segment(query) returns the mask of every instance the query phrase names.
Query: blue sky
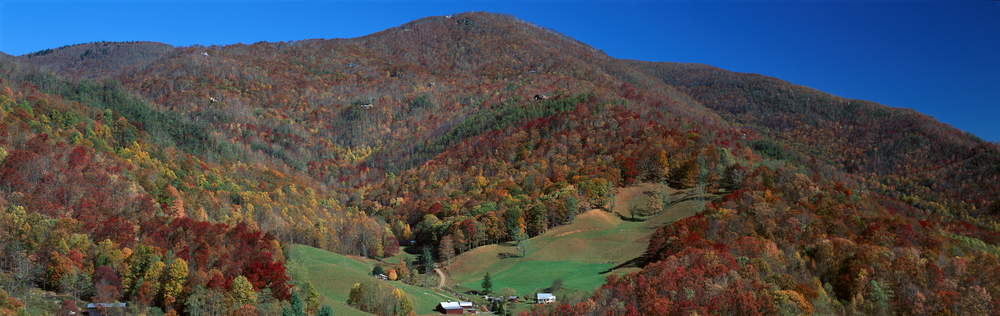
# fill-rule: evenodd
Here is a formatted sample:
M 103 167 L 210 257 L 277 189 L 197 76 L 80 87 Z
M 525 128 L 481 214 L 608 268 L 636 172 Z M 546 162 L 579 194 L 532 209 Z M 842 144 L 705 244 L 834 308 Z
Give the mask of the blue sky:
M 699 62 L 729 70 L 763 74 L 849 98 L 873 101 L 891 106 L 912 108 L 990 141 L 1000 141 L 1000 1 L 934 2 L 882 2 L 690 1 L 668 2 L 554 1 L 533 2 L 450 1 L 208 1 L 108 1 L 92 2 L 0 0 L 0 52 L 15 55 L 66 45 L 97 41 L 158 41 L 178 46 L 244 43 L 321 38 L 344 38 L 362 36 L 427 16 L 470 11 L 503 12 L 555 30 L 600 49 L 614 57 L 652 61 Z

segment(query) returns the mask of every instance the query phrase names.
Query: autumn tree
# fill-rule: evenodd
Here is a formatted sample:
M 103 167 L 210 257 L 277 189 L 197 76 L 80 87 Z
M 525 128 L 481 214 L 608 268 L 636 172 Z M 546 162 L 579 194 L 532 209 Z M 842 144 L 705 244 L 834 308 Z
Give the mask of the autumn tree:
M 448 265 L 450 265 L 450 261 L 455 255 L 454 246 L 452 240 L 451 235 L 447 235 L 443 237 L 439 247 L 439 253 L 440 257 L 446 261 Z
M 235 305 L 239 306 L 256 303 L 258 294 L 254 289 L 253 285 L 244 276 L 240 275 L 233 279 L 232 287 L 230 291 L 231 296 Z
M 65 300 L 61 305 L 59 310 L 56 315 L 74 315 L 78 313 L 79 309 L 76 305 L 75 301 L 73 300 Z
M 315 289 L 312 283 L 307 281 L 307 286 L 305 290 L 307 294 L 306 297 L 306 308 L 305 310 L 307 314 L 312 314 L 314 315 L 318 313 L 320 301 L 319 302 L 320 297 L 319 293 Z
M 186 261 L 181 258 L 175 258 L 164 274 L 162 284 L 163 288 L 162 293 L 164 301 L 168 301 L 172 302 L 176 300 L 183 289 L 183 283 L 187 280 L 188 274 L 188 265 Z
M 92 276 L 92 282 L 96 299 L 101 302 L 115 302 L 121 297 L 123 286 L 121 280 L 111 268 L 106 266 L 99 266 L 94 272 Z

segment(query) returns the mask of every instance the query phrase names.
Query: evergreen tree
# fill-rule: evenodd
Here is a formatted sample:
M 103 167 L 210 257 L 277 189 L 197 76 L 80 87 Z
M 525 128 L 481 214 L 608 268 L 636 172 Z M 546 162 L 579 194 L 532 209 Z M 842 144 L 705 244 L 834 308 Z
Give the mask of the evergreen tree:
M 421 261 L 424 267 L 424 273 L 426 274 L 431 272 L 435 268 L 434 263 L 433 257 L 431 251 L 429 247 L 424 247 L 422 256 L 421 257 Z
M 323 306 L 316 315 L 317 316 L 333 316 L 333 312 L 331 307 L 327 306 Z
M 503 298 L 499 300 L 494 301 L 494 304 L 496 304 L 496 308 L 493 310 L 495 314 L 503 316 L 503 315 L 507 315 L 507 313 L 505 309 L 505 304 L 503 300 Z
M 481 285 L 483 289 L 483 294 L 487 295 L 491 293 L 492 287 L 492 283 L 490 275 L 488 271 L 487 273 L 483 279 Z
M 303 309 L 303 302 L 296 291 L 291 291 L 290 305 L 282 308 L 282 316 L 304 316 L 306 315 Z

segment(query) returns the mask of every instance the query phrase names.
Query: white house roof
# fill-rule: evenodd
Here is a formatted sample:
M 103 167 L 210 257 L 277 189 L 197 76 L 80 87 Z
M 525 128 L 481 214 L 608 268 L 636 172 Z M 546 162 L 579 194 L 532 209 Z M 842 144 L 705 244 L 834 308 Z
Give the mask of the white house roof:
M 452 302 L 448 301 L 450 302 L 440 302 L 440 306 L 444 309 L 459 309 L 465 307 L 472 307 L 474 303 L 470 302 Z
M 537 299 L 541 300 L 546 299 L 553 299 L 556 297 L 550 293 L 537 293 Z

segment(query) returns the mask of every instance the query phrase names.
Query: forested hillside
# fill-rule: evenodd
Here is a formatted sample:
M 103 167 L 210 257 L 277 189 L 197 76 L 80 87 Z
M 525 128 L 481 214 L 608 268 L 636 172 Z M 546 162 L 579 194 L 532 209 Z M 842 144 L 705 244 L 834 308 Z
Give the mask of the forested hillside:
M 698 199 L 716 195 L 697 216 L 661 228 L 652 239 L 641 272 L 612 277 L 587 300 L 534 309 L 534 314 L 756 314 L 830 312 L 849 314 L 962 312 L 1000 310 L 997 206 L 1000 148 L 918 113 L 830 95 L 763 76 L 732 73 L 706 66 L 617 60 L 578 41 L 507 15 L 464 13 L 449 17 L 429 17 L 360 38 L 185 47 L 146 42 L 81 44 L 15 57 L 0 54 L 0 190 L 2 267 L 14 296 L 33 286 L 72 293 L 83 300 L 132 301 L 136 312 L 162 311 L 196 315 L 196 311 L 278 313 L 297 290 L 285 269 L 289 242 L 378 259 L 398 253 L 401 240 L 415 240 L 416 248 L 433 246 L 440 262 L 478 246 L 534 237 L 591 209 L 610 209 L 617 188 L 643 182 L 664 182 Z
M 175 48 L 167 44 L 152 42 L 96 42 L 90 43 L 65 46 L 53 49 L 48 49 L 25 55 L 20 59 L 24 62 L 41 66 L 43 70 L 52 71 L 76 79 L 84 78 L 97 79 L 119 75 L 126 71 L 142 67 L 156 60 Z

